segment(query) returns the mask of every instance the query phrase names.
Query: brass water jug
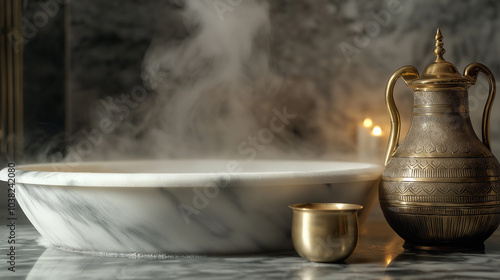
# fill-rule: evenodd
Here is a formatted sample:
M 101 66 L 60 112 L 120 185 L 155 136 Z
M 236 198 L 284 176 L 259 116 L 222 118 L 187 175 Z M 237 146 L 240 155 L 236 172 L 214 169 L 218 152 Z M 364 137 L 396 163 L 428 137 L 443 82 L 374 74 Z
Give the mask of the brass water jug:
M 442 58 L 445 52 L 439 28 L 435 38 L 435 60 L 426 67 L 421 76 L 414 66 L 406 66 L 399 69 L 389 79 L 386 89 L 386 100 L 391 118 L 391 129 L 384 170 L 379 188 L 380 204 L 386 219 L 393 229 L 406 241 L 405 247 L 427 249 L 469 248 L 479 249 L 484 248 L 483 242 L 496 230 L 500 222 L 500 164 L 491 152 L 489 134 L 489 117 L 495 94 L 495 80 L 490 70 L 482 64 L 474 63 L 466 66 L 463 77 L 454 65 Z M 475 84 L 479 73 L 484 73 L 489 83 L 489 93 L 484 110 L 482 121 L 482 141 L 475 135 L 469 115 L 468 88 Z M 400 129 L 400 116 L 393 97 L 393 89 L 399 77 L 414 91 L 413 121 L 405 139 L 399 143 Z

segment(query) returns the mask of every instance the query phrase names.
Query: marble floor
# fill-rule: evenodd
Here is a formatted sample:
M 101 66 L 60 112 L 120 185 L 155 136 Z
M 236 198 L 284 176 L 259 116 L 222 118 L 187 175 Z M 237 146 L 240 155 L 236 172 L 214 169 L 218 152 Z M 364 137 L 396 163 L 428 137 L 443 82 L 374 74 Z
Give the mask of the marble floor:
M 403 240 L 398 237 L 383 220 L 366 222 L 361 229 L 360 241 L 355 252 L 344 264 L 321 264 L 309 262 L 301 258 L 294 252 L 287 252 L 259 255 L 198 257 L 190 256 L 174 256 L 161 259 L 125 258 L 117 258 L 73 253 L 43 246 L 43 240 L 30 224 L 19 225 L 16 229 L 16 272 L 9 271 L 6 254 L 10 245 L 7 241 L 7 231 L 3 228 L 0 235 L 0 250 L 2 254 L 0 265 L 0 279 L 181 279 L 302 279 L 498 279 L 500 274 L 500 231 L 496 232 L 486 243 L 485 253 L 463 253 L 427 254 L 404 251 L 402 247 Z

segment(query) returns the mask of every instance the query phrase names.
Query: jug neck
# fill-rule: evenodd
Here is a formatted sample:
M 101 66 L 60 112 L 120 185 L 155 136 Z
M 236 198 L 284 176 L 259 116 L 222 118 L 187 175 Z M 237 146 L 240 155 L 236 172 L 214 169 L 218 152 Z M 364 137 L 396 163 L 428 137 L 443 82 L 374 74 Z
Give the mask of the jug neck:
M 454 114 L 458 114 L 467 118 L 469 117 L 469 113 L 468 94 L 466 90 L 458 91 L 454 90 L 452 91 L 415 91 L 414 94 L 414 111 L 413 109 L 414 116 L 434 116 Z

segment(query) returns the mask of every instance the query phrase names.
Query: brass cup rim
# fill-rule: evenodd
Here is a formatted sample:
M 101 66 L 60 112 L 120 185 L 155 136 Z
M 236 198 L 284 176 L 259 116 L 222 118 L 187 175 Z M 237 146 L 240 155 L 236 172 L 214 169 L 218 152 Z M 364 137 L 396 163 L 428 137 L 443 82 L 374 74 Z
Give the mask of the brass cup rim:
M 288 206 L 290 208 L 294 210 L 304 211 L 309 212 L 354 212 L 363 209 L 362 205 L 355 204 L 341 203 L 301 203 L 297 204 L 292 204 Z

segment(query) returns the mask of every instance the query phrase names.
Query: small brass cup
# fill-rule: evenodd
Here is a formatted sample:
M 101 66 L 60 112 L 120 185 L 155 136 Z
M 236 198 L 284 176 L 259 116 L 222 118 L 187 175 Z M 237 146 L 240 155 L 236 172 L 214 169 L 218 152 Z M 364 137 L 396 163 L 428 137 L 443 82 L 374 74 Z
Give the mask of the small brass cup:
M 331 203 L 306 203 L 290 205 L 289 208 L 293 209 L 292 232 L 292 241 L 295 249 L 300 256 L 308 260 L 315 262 L 341 262 L 349 257 L 355 249 L 358 241 L 358 212 L 364 206 L 353 204 Z

